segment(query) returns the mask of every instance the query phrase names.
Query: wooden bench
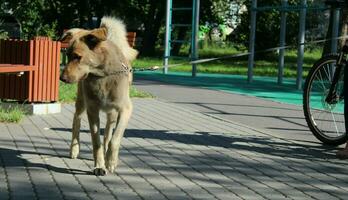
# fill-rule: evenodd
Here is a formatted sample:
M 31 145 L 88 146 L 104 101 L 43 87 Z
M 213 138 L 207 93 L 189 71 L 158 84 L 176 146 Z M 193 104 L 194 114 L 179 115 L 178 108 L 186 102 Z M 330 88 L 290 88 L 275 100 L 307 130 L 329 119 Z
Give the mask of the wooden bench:
M 127 36 L 128 42 L 131 47 L 134 47 L 135 46 L 136 38 L 136 32 L 127 32 Z
M 46 37 L 37 37 L 30 41 L 16 40 L 0 40 L 0 99 L 11 99 L 19 101 L 31 103 L 34 102 L 54 102 L 58 100 L 60 56 L 61 43 L 50 39 Z

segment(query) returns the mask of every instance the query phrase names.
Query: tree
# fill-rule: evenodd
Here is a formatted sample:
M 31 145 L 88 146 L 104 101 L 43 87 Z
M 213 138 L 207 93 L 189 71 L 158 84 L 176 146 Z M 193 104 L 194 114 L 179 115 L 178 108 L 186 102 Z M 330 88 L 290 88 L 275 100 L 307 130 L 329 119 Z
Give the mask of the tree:
M 6 7 L 5 10 L 9 11 L 15 15 L 22 25 L 23 38 L 30 38 L 37 35 L 49 35 L 58 38 L 62 33 L 64 29 L 68 29 L 74 27 L 89 28 L 93 28 L 95 24 L 99 24 L 101 19 L 105 15 L 109 15 L 118 17 L 122 19 L 126 22 L 128 30 L 137 32 L 142 39 L 139 49 L 142 55 L 151 56 L 156 54 L 156 48 L 164 39 L 162 34 L 165 22 L 165 14 L 166 0 L 78 0 L 74 1 L 68 0 L 0 0 L 1 8 Z M 205 23 L 205 21 L 223 21 L 225 14 L 224 8 L 226 4 L 223 0 L 205 0 L 201 2 L 201 18 L 200 23 Z M 185 27 L 174 30 L 173 35 L 184 38 L 189 36 L 189 30 Z M 191 23 L 191 18 L 187 19 L 187 13 L 175 18 L 178 19 L 185 19 L 187 23 Z M 183 1 L 184 7 L 191 7 L 192 1 Z M 179 52 L 180 45 L 174 46 Z M 94 23 L 96 18 L 97 23 Z M 174 1 L 177 3 L 181 1 Z
M 333 10 L 331 10 L 330 13 L 329 24 L 326 35 L 326 39 L 323 50 L 322 55 L 323 56 L 324 56 L 331 53 L 332 29 L 333 25 L 332 22 Z M 339 31 L 339 35 L 344 36 L 348 35 L 347 34 L 348 24 L 348 9 L 345 7 L 344 6 L 341 10 L 341 16 L 340 25 L 341 29 Z M 341 38 L 338 43 L 338 48 L 342 47 L 345 44 L 346 38 Z
M 256 51 L 265 49 L 275 47 L 279 45 L 280 19 L 280 12 L 275 10 L 270 10 L 268 11 L 258 12 L 257 15 L 256 30 L 256 34 L 255 49 Z M 241 23 L 237 28 L 235 32 L 233 40 L 238 43 L 242 44 L 247 48 L 249 44 L 250 23 L 250 19 L 251 9 L 250 1 L 246 1 L 246 7 L 248 8 L 248 12 L 243 13 L 241 16 Z M 291 44 L 295 44 L 298 33 L 298 12 L 287 13 L 287 30 L 286 37 L 287 45 Z M 268 1 L 263 1 L 257 3 L 260 8 L 261 6 L 280 5 L 279 0 L 272 0 Z M 290 0 L 288 4 L 294 4 L 294 0 Z
M 142 43 L 140 49 L 140 53 L 145 56 L 150 56 L 155 55 L 156 51 L 155 52 L 156 43 L 163 38 L 159 38 L 159 34 L 160 28 L 164 25 L 165 7 L 166 6 L 165 1 L 151 0 L 123 0 L 119 2 L 118 9 L 115 9 L 113 13 L 124 18 L 127 23 L 128 21 L 128 26 L 138 29 L 142 29 L 140 33 L 142 38 Z

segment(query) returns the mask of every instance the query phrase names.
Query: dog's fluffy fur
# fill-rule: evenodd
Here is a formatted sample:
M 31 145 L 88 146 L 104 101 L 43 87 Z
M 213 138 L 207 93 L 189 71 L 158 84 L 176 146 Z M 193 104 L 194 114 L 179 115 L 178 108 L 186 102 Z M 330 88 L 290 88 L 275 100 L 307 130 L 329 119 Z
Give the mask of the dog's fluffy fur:
M 122 21 L 116 18 L 110 17 L 103 17 L 101 21 L 101 23 L 100 27 L 105 27 L 107 30 L 107 39 L 108 39 L 114 42 L 121 50 L 125 56 L 127 60 L 132 61 L 135 59 L 138 54 L 138 52 L 134 49 L 130 47 L 128 42 L 127 39 L 127 33 L 124 25 Z
M 113 173 L 117 165 L 120 143 L 132 112 L 132 104 L 129 95 L 129 89 L 132 76 L 131 72 L 127 72 L 117 73 L 124 70 L 126 65 L 130 70 L 130 64 L 136 57 L 137 51 L 130 47 L 127 41 L 126 30 L 125 26 L 120 20 L 109 17 L 103 17 L 100 28 L 89 30 L 76 28 L 68 30 L 62 37 L 62 41 L 69 41 L 69 47 L 67 51 L 68 58 L 68 62 L 61 76 L 61 80 L 68 83 L 78 82 L 78 92 L 75 106 L 76 110 L 74 115 L 71 147 L 70 152 L 71 158 L 77 158 L 79 151 L 79 133 L 82 114 L 86 111 L 88 117 L 92 139 L 95 165 L 94 175 L 105 175 L 107 171 Z M 100 143 L 99 111 L 104 111 L 107 115 L 107 121 L 104 136 L 104 146 Z

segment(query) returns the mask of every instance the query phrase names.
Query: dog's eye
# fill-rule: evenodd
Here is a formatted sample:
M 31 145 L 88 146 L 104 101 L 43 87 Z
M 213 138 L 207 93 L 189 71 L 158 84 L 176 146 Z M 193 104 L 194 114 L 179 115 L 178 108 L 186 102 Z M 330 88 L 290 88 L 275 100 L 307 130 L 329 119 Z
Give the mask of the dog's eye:
M 78 62 L 81 58 L 82 57 L 77 54 L 73 53 L 71 56 L 71 60 L 78 60 Z

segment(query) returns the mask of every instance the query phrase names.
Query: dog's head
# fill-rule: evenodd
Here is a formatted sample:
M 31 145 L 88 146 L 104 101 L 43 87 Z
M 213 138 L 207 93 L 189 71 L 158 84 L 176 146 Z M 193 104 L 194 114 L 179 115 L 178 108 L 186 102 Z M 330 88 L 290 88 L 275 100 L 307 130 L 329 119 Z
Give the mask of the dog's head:
M 69 42 L 69 46 L 66 53 L 67 53 L 68 62 L 63 71 L 60 78 L 63 82 L 70 83 L 74 83 L 87 78 L 89 73 L 98 73 L 98 68 L 104 67 L 105 61 L 105 48 L 102 48 L 103 44 L 107 39 L 107 33 L 105 28 L 98 28 L 93 30 L 75 29 L 71 29 L 62 36 L 61 41 L 65 42 Z

